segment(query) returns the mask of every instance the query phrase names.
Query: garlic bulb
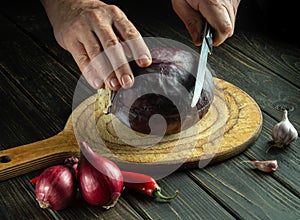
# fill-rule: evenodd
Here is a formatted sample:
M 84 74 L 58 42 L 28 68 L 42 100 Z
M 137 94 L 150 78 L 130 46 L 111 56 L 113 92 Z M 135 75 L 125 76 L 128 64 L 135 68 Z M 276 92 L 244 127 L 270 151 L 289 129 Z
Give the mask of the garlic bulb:
M 272 137 L 275 143 L 273 146 L 275 146 L 281 148 L 289 144 L 294 141 L 298 138 L 298 133 L 294 126 L 291 123 L 288 118 L 288 111 L 285 109 L 283 113 L 283 116 L 282 121 L 281 121 L 275 125 L 272 131 Z

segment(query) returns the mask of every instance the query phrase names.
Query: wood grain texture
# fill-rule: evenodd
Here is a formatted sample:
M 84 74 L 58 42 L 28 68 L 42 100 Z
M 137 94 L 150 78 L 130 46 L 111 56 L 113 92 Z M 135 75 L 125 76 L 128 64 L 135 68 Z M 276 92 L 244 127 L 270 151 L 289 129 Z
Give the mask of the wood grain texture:
M 147 136 L 133 131 L 127 127 L 111 114 L 105 115 L 105 109 L 101 104 L 105 101 L 101 99 L 95 102 L 96 96 L 89 98 L 73 112 L 73 117 L 75 134 L 78 140 L 83 140 L 89 142 L 94 151 L 117 162 L 120 166 L 129 169 L 136 169 L 141 170 L 143 164 L 147 170 L 150 162 L 150 166 L 174 166 L 184 164 L 184 168 L 202 166 L 202 161 L 205 165 L 211 161 L 221 161 L 240 153 L 256 140 L 261 130 L 262 120 L 262 116 L 259 107 L 253 99 L 240 89 L 224 81 L 215 78 L 215 95 L 214 100 L 207 114 L 197 124 L 186 130 L 174 135 L 167 135 L 162 138 L 155 136 Z
M 289 42 L 283 42 L 273 38 L 269 35 L 265 33 L 255 33 L 247 31 L 241 31 L 235 38 L 230 38 L 227 42 L 227 44 L 240 51 L 248 57 L 254 60 L 261 65 L 270 69 L 277 74 L 288 81 L 295 85 L 300 86 L 300 65 L 299 67 L 300 59 L 300 48 L 295 48 L 293 44 L 289 44 Z M 277 49 L 280 48 L 280 50 Z
M 54 59 L 50 55 L 46 53 L 38 46 L 26 35 L 19 30 L 16 26 L 0 15 L 0 21 L 4 26 L 3 30 L 7 35 L 0 35 L 0 45 L 1 49 L 0 54 L 0 65 L 7 73 L 8 78 L 28 97 L 34 105 L 39 106 L 40 109 L 45 109 L 44 114 L 50 120 L 56 121 L 57 129 L 62 129 L 66 122 L 66 120 L 71 113 L 73 92 L 77 82 L 77 79 L 71 74 Z M 49 93 L 55 90 L 56 95 Z M 61 120 L 62 116 L 65 117 L 65 121 Z M 52 87 L 51 91 L 48 90 Z
M 282 149 L 276 148 L 270 148 L 272 138 L 271 135 L 272 132 L 271 129 L 276 123 L 269 115 L 263 114 L 264 121 L 262 131 L 256 143 L 256 147 L 250 148 L 245 152 L 245 155 L 254 160 L 264 160 L 275 159 L 278 161 L 279 167 L 277 171 L 271 175 L 272 176 L 297 196 L 300 197 L 300 177 L 299 157 L 300 141 L 299 137 L 296 141 Z
M 39 174 L 39 171 L 1 182 L 0 187 L 0 219 L 37 219 L 162 219 L 221 219 L 232 219 L 232 215 L 236 219 L 297 219 L 299 206 L 299 139 L 288 147 L 281 150 L 272 150 L 267 153 L 268 143 L 271 139 L 270 133 L 273 126 L 281 117 L 281 112 L 277 110 L 277 106 L 291 106 L 290 118 L 299 131 L 299 51 L 283 42 L 274 41 L 272 36 L 266 37 L 254 28 L 252 32 L 246 32 L 236 29 L 234 36 L 216 49 L 208 62 L 214 66 L 217 76 L 243 89 L 259 104 L 263 112 L 263 128 L 261 134 L 252 146 L 241 154 L 230 159 L 203 169 L 177 173 L 158 181 L 165 194 L 171 194 L 177 189 L 181 190 L 178 198 L 169 203 L 161 203 L 142 195 L 126 190 L 117 206 L 108 212 L 80 201 L 75 207 L 59 212 L 40 209 L 35 202 L 33 186 L 29 183 L 29 179 Z M 3 3 L 0 9 L 7 19 L 1 20 L 0 53 L 0 109 L 1 129 L 0 140 L 1 150 L 46 138 L 62 129 L 71 111 L 71 102 L 76 80 L 68 70 L 76 72 L 76 66 L 69 54 L 58 46 L 52 34 L 50 25 L 39 4 L 33 0 L 26 1 L 14 0 Z M 139 29 L 143 36 L 152 36 L 166 37 L 182 42 L 198 51 L 191 41 L 190 37 L 181 21 L 173 14 L 169 1 L 164 2 L 157 0 L 143 6 L 144 1 L 133 0 L 128 2 L 111 1 L 126 11 L 127 15 Z M 273 174 L 262 174 L 240 162 L 247 159 L 278 159 L 279 169 Z M 246 12 L 251 13 L 249 7 L 245 6 Z M 26 57 L 15 59 L 16 55 Z M 22 47 L 24 41 L 28 46 Z M 248 1 L 241 1 L 242 5 Z M 41 73 L 41 77 L 35 77 Z
M 235 218 L 212 197 L 192 179 L 183 171 L 179 171 L 157 181 L 162 189 L 162 193 L 166 195 L 173 195 L 176 189 L 180 192 L 177 198 L 169 202 L 158 202 L 154 198 L 148 197 L 142 194 L 137 194 L 127 188 L 125 190 L 122 196 L 131 203 L 133 207 L 143 213 L 144 219 L 150 218 L 151 219 L 188 219 L 192 220 L 199 219 L 233 219 Z
M 280 121 L 282 117 L 282 112 L 280 108 L 286 107 L 290 109 L 289 114 L 289 118 L 293 123 L 296 129 L 300 129 L 300 111 L 299 105 L 300 101 L 300 88 L 290 83 L 267 68 L 251 59 L 242 53 L 227 45 L 223 45 L 225 46 L 214 51 L 216 51 L 217 56 L 211 56 L 210 62 L 212 66 L 215 66 L 215 73 L 221 78 L 240 87 L 256 100 L 262 110 L 275 117 Z M 240 65 L 241 63 L 245 63 L 245 65 Z
M 9 17 L 10 21 L 14 22 L 21 31 L 25 33 L 28 37 L 32 38 L 36 45 L 38 45 L 45 50 L 56 59 L 61 61 L 61 64 L 67 68 L 77 77 L 80 75 L 80 71 L 72 57 L 70 53 L 62 49 L 59 44 L 55 40 L 53 30 L 50 23 L 45 11 L 41 3 L 33 1 L 25 2 L 18 0 L 12 2 L 5 2 L 5 10 L 2 10 L 2 12 L 5 16 Z
M 217 166 L 213 166 L 207 167 L 203 170 L 194 170 L 189 172 L 190 176 L 208 191 L 224 205 L 235 216 L 239 219 L 288 219 L 290 220 L 299 218 L 300 208 L 299 198 L 288 190 L 281 187 L 281 183 L 276 181 L 267 174 L 260 172 L 242 161 L 248 160 L 248 157 L 240 156 L 241 157 L 236 157 L 232 160 L 223 162 Z
M 36 142 L 29 144 L 8 149 L 0 151 L 0 157 L 7 157 L 11 161 L 0 163 L 0 181 L 1 181 L 23 174 L 36 170 L 44 168 L 51 166 L 55 164 L 62 164 L 66 158 L 74 156 L 79 156 L 79 148 L 75 137 L 74 136 L 73 132 L 69 130 L 65 130 L 54 136 L 47 139 Z

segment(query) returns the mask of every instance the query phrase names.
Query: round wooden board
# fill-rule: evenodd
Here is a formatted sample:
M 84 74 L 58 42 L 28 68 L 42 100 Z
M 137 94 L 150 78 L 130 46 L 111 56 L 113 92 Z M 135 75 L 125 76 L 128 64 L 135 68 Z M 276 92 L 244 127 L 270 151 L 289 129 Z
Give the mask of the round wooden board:
M 138 166 L 141 171 L 141 165 L 148 167 L 159 167 L 159 168 L 171 166 L 176 168 L 199 167 L 203 167 L 209 163 L 223 160 L 229 158 L 242 152 L 255 141 L 260 133 L 262 126 L 262 115 L 259 106 L 247 93 L 233 85 L 221 79 L 214 78 L 215 86 L 215 94 L 213 102 L 207 114 L 194 126 L 177 134 L 167 136 L 160 138 L 135 132 L 124 125 L 112 114 L 107 115 L 103 113 L 104 107 L 96 101 L 97 95 L 90 97 L 78 106 L 73 113 L 73 124 L 75 135 L 78 141 L 87 141 L 93 150 L 97 153 L 114 161 L 120 166 L 127 166 L 123 169 L 133 168 Z

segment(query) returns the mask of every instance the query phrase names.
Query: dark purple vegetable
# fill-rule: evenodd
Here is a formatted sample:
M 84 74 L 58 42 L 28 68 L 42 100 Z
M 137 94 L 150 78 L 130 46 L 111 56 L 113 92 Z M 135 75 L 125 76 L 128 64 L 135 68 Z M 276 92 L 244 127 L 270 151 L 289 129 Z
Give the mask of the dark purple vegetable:
M 80 190 L 83 198 L 90 204 L 100 206 L 104 208 L 108 209 L 114 206 L 117 202 L 123 190 L 123 177 L 121 172 L 118 166 L 113 162 L 93 152 L 89 146 L 85 141 L 80 143 L 81 152 L 78 175 Z
M 77 189 L 74 169 L 73 171 L 71 167 L 63 165 L 57 165 L 48 168 L 44 170 L 37 180 L 35 190 L 36 198 L 41 208 L 46 208 L 54 210 L 59 210 L 64 209 L 71 205 L 74 201 L 76 196 Z
M 165 134 L 175 134 L 192 126 L 200 120 L 207 112 L 212 102 L 214 94 L 214 86 L 213 79 L 210 73 L 206 75 L 203 89 L 199 100 L 195 108 L 191 108 L 191 104 L 195 85 L 195 78 L 198 62 L 198 58 L 186 51 L 173 48 L 153 48 L 151 52 L 153 58 L 153 62 L 148 68 L 141 68 L 136 65 L 134 61 L 130 62 L 131 68 L 135 76 L 135 82 L 132 88 L 128 89 L 122 89 L 112 94 L 112 105 L 110 111 L 126 125 L 136 131 L 146 134 L 163 134 L 162 128 L 166 126 Z M 150 118 L 157 114 L 163 116 L 165 121 L 158 117 L 152 121 L 151 126 L 149 124 Z

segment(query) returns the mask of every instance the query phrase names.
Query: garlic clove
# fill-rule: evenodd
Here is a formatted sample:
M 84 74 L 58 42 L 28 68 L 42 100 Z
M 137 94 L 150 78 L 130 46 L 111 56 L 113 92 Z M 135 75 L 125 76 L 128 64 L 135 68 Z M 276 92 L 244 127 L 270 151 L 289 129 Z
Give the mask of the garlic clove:
M 285 109 L 283 112 L 283 116 L 281 121 L 274 126 L 272 132 L 272 137 L 275 144 L 272 146 L 275 146 L 281 148 L 288 145 L 292 142 L 296 140 L 298 137 L 298 132 L 289 120 L 288 117 L 288 111 Z
M 261 171 L 266 172 L 273 172 L 277 170 L 278 166 L 277 160 L 269 160 L 263 161 L 255 160 L 253 161 L 243 161 L 251 164 L 254 166 L 254 167 Z

